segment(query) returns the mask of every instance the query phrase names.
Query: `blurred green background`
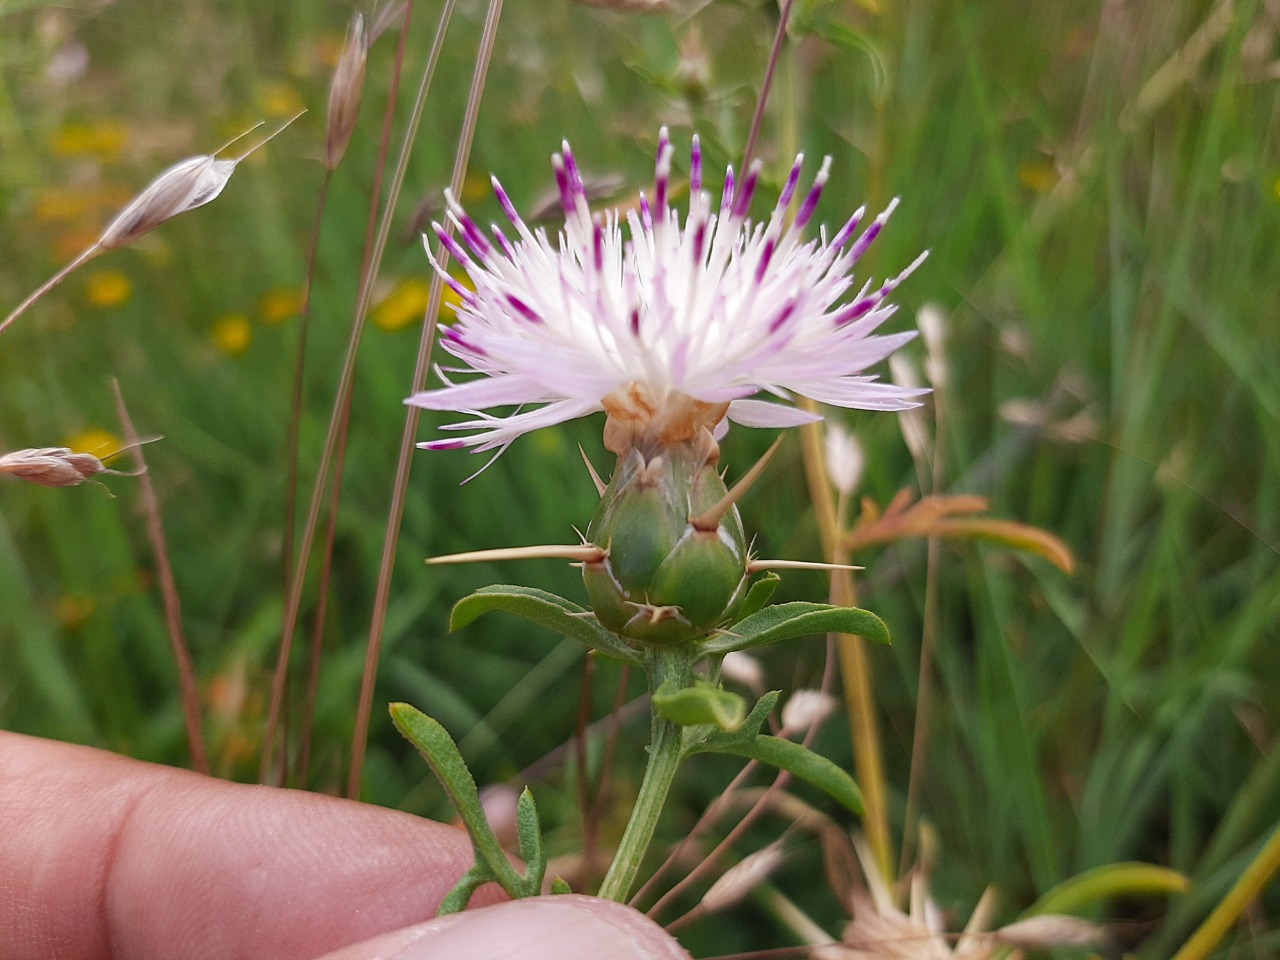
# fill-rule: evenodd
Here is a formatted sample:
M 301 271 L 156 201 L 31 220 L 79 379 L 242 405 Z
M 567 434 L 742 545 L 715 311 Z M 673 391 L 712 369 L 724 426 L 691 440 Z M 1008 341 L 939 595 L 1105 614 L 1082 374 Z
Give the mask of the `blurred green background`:
M 988 882 L 999 886 L 1007 919 L 1063 878 L 1098 864 L 1137 858 L 1183 870 L 1194 883 L 1182 898 L 1114 902 L 1099 911 L 1143 957 L 1165 957 L 1219 898 L 1275 826 L 1280 800 L 1280 318 L 1276 312 L 1280 227 L 1280 11 L 1273 2 L 1057 3 L 799 1 L 757 150 L 774 196 L 796 152 L 834 160 L 818 220 L 839 223 L 859 204 L 903 203 L 862 271 L 891 276 L 926 246 L 932 255 L 897 295 L 899 330 L 928 302 L 944 312 L 948 333 L 941 491 L 989 496 L 994 514 L 1054 531 L 1078 556 L 1075 576 L 1002 548 L 947 544 L 938 571 L 937 672 L 920 809 L 941 840 L 933 884 L 941 905 L 964 918 Z M 0 341 L 0 448 L 107 444 L 119 434 L 108 379 L 118 377 L 139 431 L 165 437 L 148 448 L 201 687 L 212 760 L 220 776 L 254 779 L 283 606 L 279 581 L 288 407 L 306 248 L 320 181 L 328 81 L 351 10 L 345 3 L 0 2 L 0 301 L 5 312 L 89 243 L 134 194 L 173 161 L 214 149 L 255 122 L 311 111 L 239 169 L 218 201 L 90 264 L 41 302 Z M 449 809 L 380 706 L 404 698 L 435 715 L 456 735 L 481 784 L 533 779 L 559 853 L 578 842 L 572 775 L 543 758 L 573 734 L 583 663 L 578 648 L 497 617 L 448 635 L 451 602 L 487 582 L 520 582 L 581 598 L 576 572 L 554 561 L 424 569 L 428 554 L 571 540 L 596 499 L 575 445 L 605 466 L 598 419 L 524 438 L 477 480 L 458 486 L 482 461 L 459 453 L 418 454 L 398 553 L 363 796 L 441 818 Z M 486 180 L 493 171 L 526 211 L 552 186 L 548 157 L 568 137 L 588 176 L 618 176 L 620 201 L 649 184 L 658 126 L 670 125 L 681 170 L 692 131 L 702 136 L 712 190 L 725 164 L 739 164 L 779 11 L 771 0 L 680 1 L 648 15 L 548 0 L 506 4 L 463 197 L 479 222 L 501 217 Z M 179 690 L 134 479 L 63 490 L 0 482 L 0 725 L 170 763 L 187 762 Z M 477 0 L 460 4 L 419 136 L 360 355 L 308 787 L 342 792 L 394 466 L 430 274 L 417 236 L 447 183 L 485 10 Z M 302 441 L 305 501 L 321 446 L 353 312 L 369 194 L 398 33 L 373 47 L 360 126 L 334 181 L 319 248 Z M 889 622 L 896 645 L 871 653 L 895 824 L 903 821 L 926 581 L 923 543 L 861 554 L 863 602 Z M 762 555 L 819 559 L 817 528 L 794 439 L 742 509 Z M 839 414 L 863 441 L 870 462 L 861 492 L 881 503 L 922 483 L 893 415 Z M 752 904 L 687 931 L 702 954 L 793 942 L 782 926 Z M 814 878 L 820 851 L 802 842 L 774 882 L 837 936 L 843 910 Z M 699 758 L 682 775 L 665 830 L 678 838 L 735 769 Z M 769 685 L 787 690 L 817 685 L 825 649 L 817 638 L 762 654 Z M 417 3 L 409 37 L 394 154 L 441 4 Z M 1275 888 L 1223 956 L 1280 952 Z M 639 779 L 643 722 L 627 726 L 615 788 L 623 800 Z M 772 437 L 739 428 L 723 445 L 731 473 L 744 471 Z M 820 574 L 786 575 L 783 599 L 823 597 Z M 848 724 L 829 722 L 818 746 L 848 764 Z M 604 664 L 594 674 L 595 717 L 613 701 L 617 671 Z M 303 699 L 301 654 L 290 714 Z M 753 843 L 782 829 L 767 817 Z

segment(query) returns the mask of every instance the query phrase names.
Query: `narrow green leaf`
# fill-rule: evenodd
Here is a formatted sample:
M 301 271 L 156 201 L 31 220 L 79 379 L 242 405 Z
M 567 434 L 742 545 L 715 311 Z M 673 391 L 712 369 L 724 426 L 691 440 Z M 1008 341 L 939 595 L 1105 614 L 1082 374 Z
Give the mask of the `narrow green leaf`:
M 485 815 L 474 780 L 451 736 L 438 722 L 406 703 L 392 703 L 389 708 L 392 719 L 398 729 L 419 751 L 445 790 L 468 831 L 479 861 L 483 861 L 489 873 L 511 894 L 515 896 L 520 877 L 508 860 Z
M 713 735 L 692 748 L 689 753 L 722 753 L 753 759 L 787 771 L 827 793 L 854 813 L 860 815 L 864 812 L 862 795 L 856 783 L 845 771 L 828 759 L 797 743 L 778 737 L 763 735 L 750 739 L 739 737 Z
M 437 912 L 438 917 L 460 912 L 465 909 L 471 897 L 479 886 L 494 879 L 488 870 L 479 864 L 470 868 L 442 901 Z
M 733 731 L 741 726 L 747 715 L 745 702 L 741 696 L 701 681 L 692 686 L 678 689 L 668 688 L 666 684 L 653 694 L 652 701 L 654 706 L 663 717 L 683 726 L 692 726 L 710 723 L 722 731 Z
M 744 619 L 762 610 L 772 596 L 780 582 L 780 577 L 775 572 L 768 572 L 765 576 L 757 580 L 750 585 L 737 614 L 738 619 Z
M 1158 895 L 1186 892 L 1190 886 L 1188 878 L 1173 869 L 1137 862 L 1123 862 L 1105 865 L 1085 871 L 1053 887 L 1035 902 L 1023 915 L 1075 913 L 1087 905 L 1117 896 Z
M 525 880 L 526 895 L 535 895 L 540 892 L 546 864 L 542 843 L 540 821 L 535 802 L 531 792 L 527 787 L 522 791 L 517 804 L 516 817 L 519 854 L 526 864 Z
M 602 627 L 590 611 L 566 599 L 545 591 L 517 585 L 496 585 L 483 588 L 457 602 L 451 613 L 450 630 L 455 631 L 466 626 L 485 613 L 497 610 L 510 613 L 550 629 L 566 637 L 582 643 L 606 656 L 634 664 L 642 662 L 639 654 L 610 632 Z
M 705 654 L 718 655 L 802 636 L 832 632 L 858 635 L 875 642 L 890 643 L 888 627 L 874 614 L 862 609 L 805 602 L 792 602 L 768 607 L 740 621 L 727 630 L 700 645 L 700 650 Z

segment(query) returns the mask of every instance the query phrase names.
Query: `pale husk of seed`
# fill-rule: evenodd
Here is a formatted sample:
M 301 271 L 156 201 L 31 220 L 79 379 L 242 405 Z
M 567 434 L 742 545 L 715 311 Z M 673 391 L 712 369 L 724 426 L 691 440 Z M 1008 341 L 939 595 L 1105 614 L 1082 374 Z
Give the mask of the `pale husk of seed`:
M 173 217 L 208 203 L 220 194 L 237 166 L 238 160 L 219 160 L 212 156 L 195 156 L 182 161 L 165 170 L 128 205 L 105 230 L 96 245 L 105 251 L 127 245 Z
M 352 138 L 358 117 L 365 77 L 369 44 L 365 31 L 363 15 L 357 12 L 353 15 L 332 80 L 329 93 L 326 139 L 326 168 L 332 172 L 340 162 Z
M 14 476 L 42 486 L 58 488 L 76 486 L 101 473 L 110 472 L 97 457 L 87 453 L 76 453 L 65 447 L 50 447 L 19 450 L 0 456 L 0 472 Z

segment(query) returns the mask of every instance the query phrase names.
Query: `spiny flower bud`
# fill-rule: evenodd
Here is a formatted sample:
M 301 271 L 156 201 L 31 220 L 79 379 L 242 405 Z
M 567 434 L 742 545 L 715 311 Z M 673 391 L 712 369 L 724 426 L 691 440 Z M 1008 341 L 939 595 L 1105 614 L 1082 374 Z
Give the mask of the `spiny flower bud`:
M 620 454 L 616 471 L 587 530 L 588 539 L 607 552 L 603 559 L 583 564 L 584 582 L 599 622 L 625 639 L 648 645 L 667 646 L 695 640 L 727 620 L 744 595 L 747 578 L 747 544 L 736 506 L 709 526 L 695 522 L 724 499 L 728 491 L 704 445 L 680 442 L 646 454 L 635 448 Z

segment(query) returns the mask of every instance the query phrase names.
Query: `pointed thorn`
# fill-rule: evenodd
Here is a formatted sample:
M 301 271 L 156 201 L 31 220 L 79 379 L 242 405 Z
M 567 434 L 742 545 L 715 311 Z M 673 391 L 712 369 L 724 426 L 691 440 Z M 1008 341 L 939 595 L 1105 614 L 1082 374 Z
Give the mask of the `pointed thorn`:
M 607 486 L 602 480 L 589 459 L 583 447 L 579 444 L 578 448 L 584 463 L 588 470 L 594 485 L 598 493 L 602 498 Z
M 753 574 L 766 569 L 788 569 L 825 570 L 829 571 L 842 570 L 856 571 L 865 569 L 864 567 L 855 565 L 776 559 L 757 559 L 749 562 L 747 568 L 749 573 Z
M 726 494 L 718 503 L 703 513 L 689 519 L 689 524 L 699 531 L 710 532 L 717 529 L 722 518 L 749 489 L 759 477 L 780 446 L 785 435 L 781 435 L 760 459 Z
M 608 551 L 591 544 L 580 545 L 541 545 L 474 551 L 428 558 L 424 561 L 429 565 L 452 564 L 511 559 L 541 559 L 562 558 L 588 563 L 600 562 L 608 556 Z

